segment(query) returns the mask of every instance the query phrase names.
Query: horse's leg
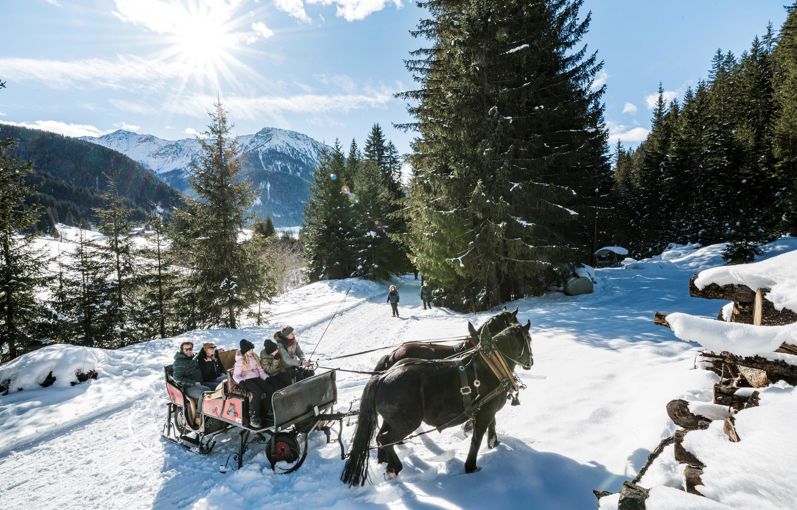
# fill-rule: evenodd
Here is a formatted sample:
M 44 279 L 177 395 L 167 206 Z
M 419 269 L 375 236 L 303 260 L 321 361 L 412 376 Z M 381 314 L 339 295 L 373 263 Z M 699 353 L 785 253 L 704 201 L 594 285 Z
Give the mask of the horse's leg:
M 494 416 L 488 427 L 488 431 L 487 432 L 488 436 L 487 443 L 489 449 L 493 449 L 500 444 L 500 442 L 497 437 L 495 429 L 496 422 Z
M 420 425 L 420 420 L 405 420 L 400 423 L 392 422 L 384 433 L 377 436 L 377 441 L 378 445 L 389 445 L 382 448 L 386 457 L 387 463 L 387 478 L 395 478 L 404 467 L 394 449 L 394 443 L 401 441 Z
M 482 411 L 476 415 L 474 422 L 474 428 L 471 443 L 471 445 L 465 465 L 465 473 L 471 473 L 477 471 L 476 460 L 483 437 L 486 431 L 489 426 L 490 422 L 494 420 L 494 413 L 489 413 Z
M 382 427 L 380 429 L 377 435 L 377 444 L 380 445 L 382 442 L 380 438 L 384 436 L 390 430 L 390 426 L 387 422 L 383 421 Z M 387 457 L 383 448 L 380 446 L 378 446 L 377 451 L 377 462 L 380 464 L 388 461 Z

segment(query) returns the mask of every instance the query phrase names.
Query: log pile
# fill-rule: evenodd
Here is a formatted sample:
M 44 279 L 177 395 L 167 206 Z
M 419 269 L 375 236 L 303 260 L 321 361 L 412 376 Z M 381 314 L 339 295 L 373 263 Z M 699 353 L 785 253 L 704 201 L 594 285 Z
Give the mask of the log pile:
M 732 284 L 721 286 L 712 283 L 699 290 L 695 284 L 698 275 L 693 275 L 689 282 L 689 296 L 711 299 L 718 299 L 733 302 L 733 309 L 728 321 L 734 322 L 758 325 L 782 325 L 797 322 L 797 312 L 788 309 L 776 310 L 772 302 L 767 299 L 768 289 L 752 289 L 744 285 Z M 722 319 L 724 314 L 721 309 L 717 319 Z
M 684 439 L 690 431 L 707 429 L 713 421 L 722 421 L 722 428 L 729 442 L 736 443 L 744 440 L 736 430 L 736 414 L 759 404 L 759 393 L 757 389 L 782 380 L 791 385 L 797 385 L 797 367 L 781 360 L 773 360 L 758 356 L 741 356 L 725 351 L 719 353 L 705 352 L 700 354 L 701 367 L 720 376 L 718 382 L 714 385 L 712 403 L 689 402 L 679 399 L 670 401 L 666 406 L 668 417 L 679 427 L 673 435 L 662 440 L 649 456 L 646 463 L 632 481 L 624 483 L 619 498 L 618 510 L 631 510 L 644 509 L 650 491 L 639 484 L 649 467 L 668 446 L 673 445 L 673 454 L 676 461 L 683 465 L 683 491 L 702 496 L 700 488 L 703 484 L 701 477 L 706 464 L 684 446 Z M 694 285 L 696 274 L 689 282 L 690 295 L 710 299 L 721 299 L 734 302 L 731 321 L 760 325 L 781 325 L 797 322 L 797 313 L 787 309 L 778 312 L 766 298 L 769 289 L 751 289 L 742 285 L 719 286 L 713 283 L 701 290 Z M 666 314 L 657 311 L 653 320 L 655 324 L 669 327 Z M 797 354 L 797 345 L 784 344 L 776 351 L 791 354 Z M 604 491 L 594 491 L 598 499 L 610 494 Z M 723 320 L 721 311 L 718 319 Z

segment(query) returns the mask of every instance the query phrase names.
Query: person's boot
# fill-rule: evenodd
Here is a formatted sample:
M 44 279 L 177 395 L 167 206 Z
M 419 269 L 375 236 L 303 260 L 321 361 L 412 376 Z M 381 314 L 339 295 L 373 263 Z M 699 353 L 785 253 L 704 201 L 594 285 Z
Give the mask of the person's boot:
M 259 418 L 255 417 L 250 420 L 250 427 L 256 429 L 264 428 Z

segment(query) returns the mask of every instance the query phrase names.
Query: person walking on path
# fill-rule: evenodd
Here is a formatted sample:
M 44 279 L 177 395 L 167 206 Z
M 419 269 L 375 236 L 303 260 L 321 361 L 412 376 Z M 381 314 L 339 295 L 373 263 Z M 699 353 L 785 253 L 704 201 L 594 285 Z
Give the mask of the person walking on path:
M 420 294 L 423 304 L 425 311 L 427 308 L 432 309 L 432 302 L 431 304 L 432 297 L 432 289 L 428 286 L 428 281 L 424 281 L 423 285 L 421 287 Z
M 395 285 L 390 285 L 387 300 L 391 305 L 393 317 L 399 317 L 398 304 L 400 299 L 399 294 Z

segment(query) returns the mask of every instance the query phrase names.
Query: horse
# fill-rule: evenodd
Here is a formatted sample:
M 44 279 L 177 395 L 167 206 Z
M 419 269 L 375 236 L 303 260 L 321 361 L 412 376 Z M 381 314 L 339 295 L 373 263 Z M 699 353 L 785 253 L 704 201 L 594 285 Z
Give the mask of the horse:
M 400 360 L 410 358 L 431 360 L 452 357 L 476 346 L 475 340 L 479 337 L 471 335 L 462 342 L 454 346 L 413 341 L 403 343 L 389 354 L 382 357 L 374 368 L 374 372 L 381 372 L 387 370 Z M 490 318 L 476 331 L 480 334 L 486 327 L 494 336 L 511 324 L 520 324 L 517 320 L 518 308 L 511 312 L 505 310 Z
M 387 462 L 387 477 L 396 477 L 403 467 L 392 445 L 403 440 L 424 422 L 440 430 L 461 424 L 473 415 L 474 431 L 465 467 L 466 474 L 477 471 L 476 458 L 485 432 L 497 413 L 505 404 L 509 390 L 508 381 L 499 380 L 482 357 L 481 352 L 474 352 L 463 360 L 429 360 L 407 359 L 398 363 L 385 373 L 372 376 L 363 391 L 357 424 L 351 450 L 341 475 L 341 481 L 351 486 L 364 485 L 368 474 L 370 444 L 375 434 L 379 451 Z M 468 323 L 469 332 L 480 340 L 481 348 L 487 351 L 488 346 L 494 346 L 494 352 L 507 366 L 510 374 L 518 364 L 528 371 L 533 363 L 529 321 L 528 325 L 512 324 L 494 337 L 486 328 L 479 336 L 472 324 Z M 464 394 L 476 393 L 477 397 L 469 405 L 464 401 Z M 382 425 L 376 435 L 378 416 L 382 416 Z M 471 414 L 466 407 L 471 407 Z
M 448 358 L 456 356 L 478 345 L 477 342 L 478 336 L 470 335 L 463 342 L 454 346 L 421 342 L 405 342 L 389 354 L 382 357 L 374 368 L 374 372 L 383 372 L 402 360 L 410 358 L 431 360 Z M 493 336 L 512 324 L 519 324 L 517 319 L 518 307 L 513 311 L 504 310 L 489 319 L 477 329 L 479 336 L 486 328 Z M 487 442 L 488 448 L 493 449 L 500 443 L 495 430 L 495 420 L 489 424 Z M 465 426 L 465 433 L 470 432 L 471 425 L 469 421 Z

